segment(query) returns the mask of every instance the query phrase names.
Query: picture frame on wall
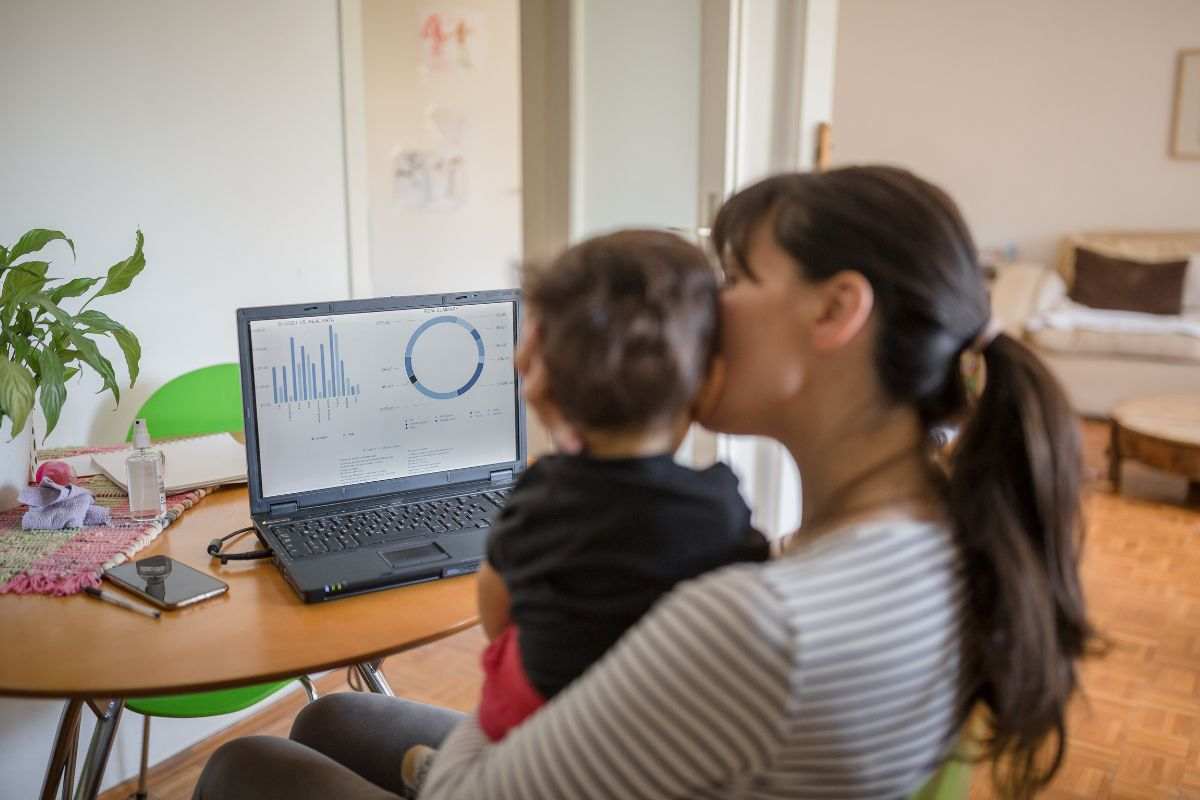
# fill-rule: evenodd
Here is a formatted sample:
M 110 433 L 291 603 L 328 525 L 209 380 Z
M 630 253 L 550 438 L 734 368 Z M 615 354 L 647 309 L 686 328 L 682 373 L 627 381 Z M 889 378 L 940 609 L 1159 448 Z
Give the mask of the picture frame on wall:
M 1170 155 L 1179 159 L 1200 159 L 1200 48 L 1179 51 L 1175 98 L 1172 123 Z

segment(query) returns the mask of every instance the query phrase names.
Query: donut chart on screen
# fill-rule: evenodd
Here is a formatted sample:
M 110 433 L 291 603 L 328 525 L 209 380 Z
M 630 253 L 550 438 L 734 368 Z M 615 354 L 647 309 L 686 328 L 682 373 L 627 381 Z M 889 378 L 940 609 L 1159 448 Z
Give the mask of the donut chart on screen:
M 485 349 L 481 335 L 473 325 L 461 317 L 450 315 L 443 315 L 426 320 L 414 331 L 406 346 L 404 364 L 408 379 L 416 390 L 427 397 L 440 400 L 456 398 L 465 394 L 473 387 L 480 377 L 484 369 Z M 457 325 L 466 330 L 474 341 L 477 352 L 477 361 L 473 374 L 462 386 L 446 391 L 439 391 L 423 385 L 414 368 L 413 355 L 415 347 L 421 336 L 431 328 L 438 325 Z

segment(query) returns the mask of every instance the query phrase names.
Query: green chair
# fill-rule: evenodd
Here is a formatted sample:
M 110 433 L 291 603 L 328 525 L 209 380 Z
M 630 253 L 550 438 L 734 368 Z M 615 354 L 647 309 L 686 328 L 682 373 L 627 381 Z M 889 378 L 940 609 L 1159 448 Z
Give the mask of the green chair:
M 149 432 L 154 439 L 244 431 L 238 364 L 218 364 L 189 372 L 171 380 L 152 394 L 137 413 L 137 417 L 146 419 Z M 224 690 L 167 696 L 129 699 L 125 707 L 144 716 L 143 737 L 138 789 L 134 797 L 140 800 L 147 798 L 146 778 L 151 717 L 180 718 L 197 718 L 227 714 L 247 708 L 265 699 L 291 683 L 291 679 Z M 310 701 L 317 699 L 315 688 L 306 675 L 298 679 L 303 685 Z M 131 427 L 126 440 L 133 438 Z
M 979 753 L 979 737 L 983 735 L 979 717 L 971 717 L 961 732 L 958 745 L 950 756 L 922 787 L 910 796 L 908 800 L 964 800 L 968 798 L 973 770 Z
M 951 758 L 945 762 L 937 772 L 916 792 L 908 800 L 966 800 L 970 788 L 972 769 L 971 763 L 957 758 Z
M 240 373 L 238 364 L 229 363 L 204 367 L 176 377 L 155 391 L 143 404 L 136 417 L 147 419 L 150 435 L 155 439 L 173 438 L 226 432 L 239 433 L 244 430 L 240 388 Z M 127 434 L 127 441 L 132 440 L 132 424 Z

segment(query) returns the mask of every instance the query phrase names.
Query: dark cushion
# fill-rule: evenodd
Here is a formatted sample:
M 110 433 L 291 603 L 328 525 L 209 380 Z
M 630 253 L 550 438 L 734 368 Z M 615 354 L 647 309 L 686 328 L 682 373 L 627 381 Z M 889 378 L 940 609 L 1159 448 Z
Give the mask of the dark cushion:
M 1183 288 L 1188 265 L 1188 260 L 1168 262 L 1144 262 L 1105 255 L 1083 248 L 1076 248 L 1075 257 L 1074 280 L 1069 296 L 1073 301 L 1093 308 L 1128 311 L 1165 315 L 1178 315 L 1182 313 Z

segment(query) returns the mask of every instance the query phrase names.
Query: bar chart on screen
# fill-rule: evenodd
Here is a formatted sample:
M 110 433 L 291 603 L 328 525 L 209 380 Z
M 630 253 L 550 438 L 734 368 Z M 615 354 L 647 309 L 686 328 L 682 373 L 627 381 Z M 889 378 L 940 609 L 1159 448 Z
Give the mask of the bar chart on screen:
M 329 420 L 337 407 L 345 408 L 359 399 L 360 385 L 347 373 L 345 356 L 342 351 L 340 337 L 331 323 L 324 326 L 324 330 L 313 330 L 319 326 L 303 326 L 301 335 L 289 335 L 285 363 L 270 365 L 270 387 L 268 393 L 265 383 L 260 389 L 260 406 L 265 405 L 264 401 L 268 396 L 272 405 L 285 406 L 290 420 L 292 413 L 305 408 L 316 410 L 316 421 Z

